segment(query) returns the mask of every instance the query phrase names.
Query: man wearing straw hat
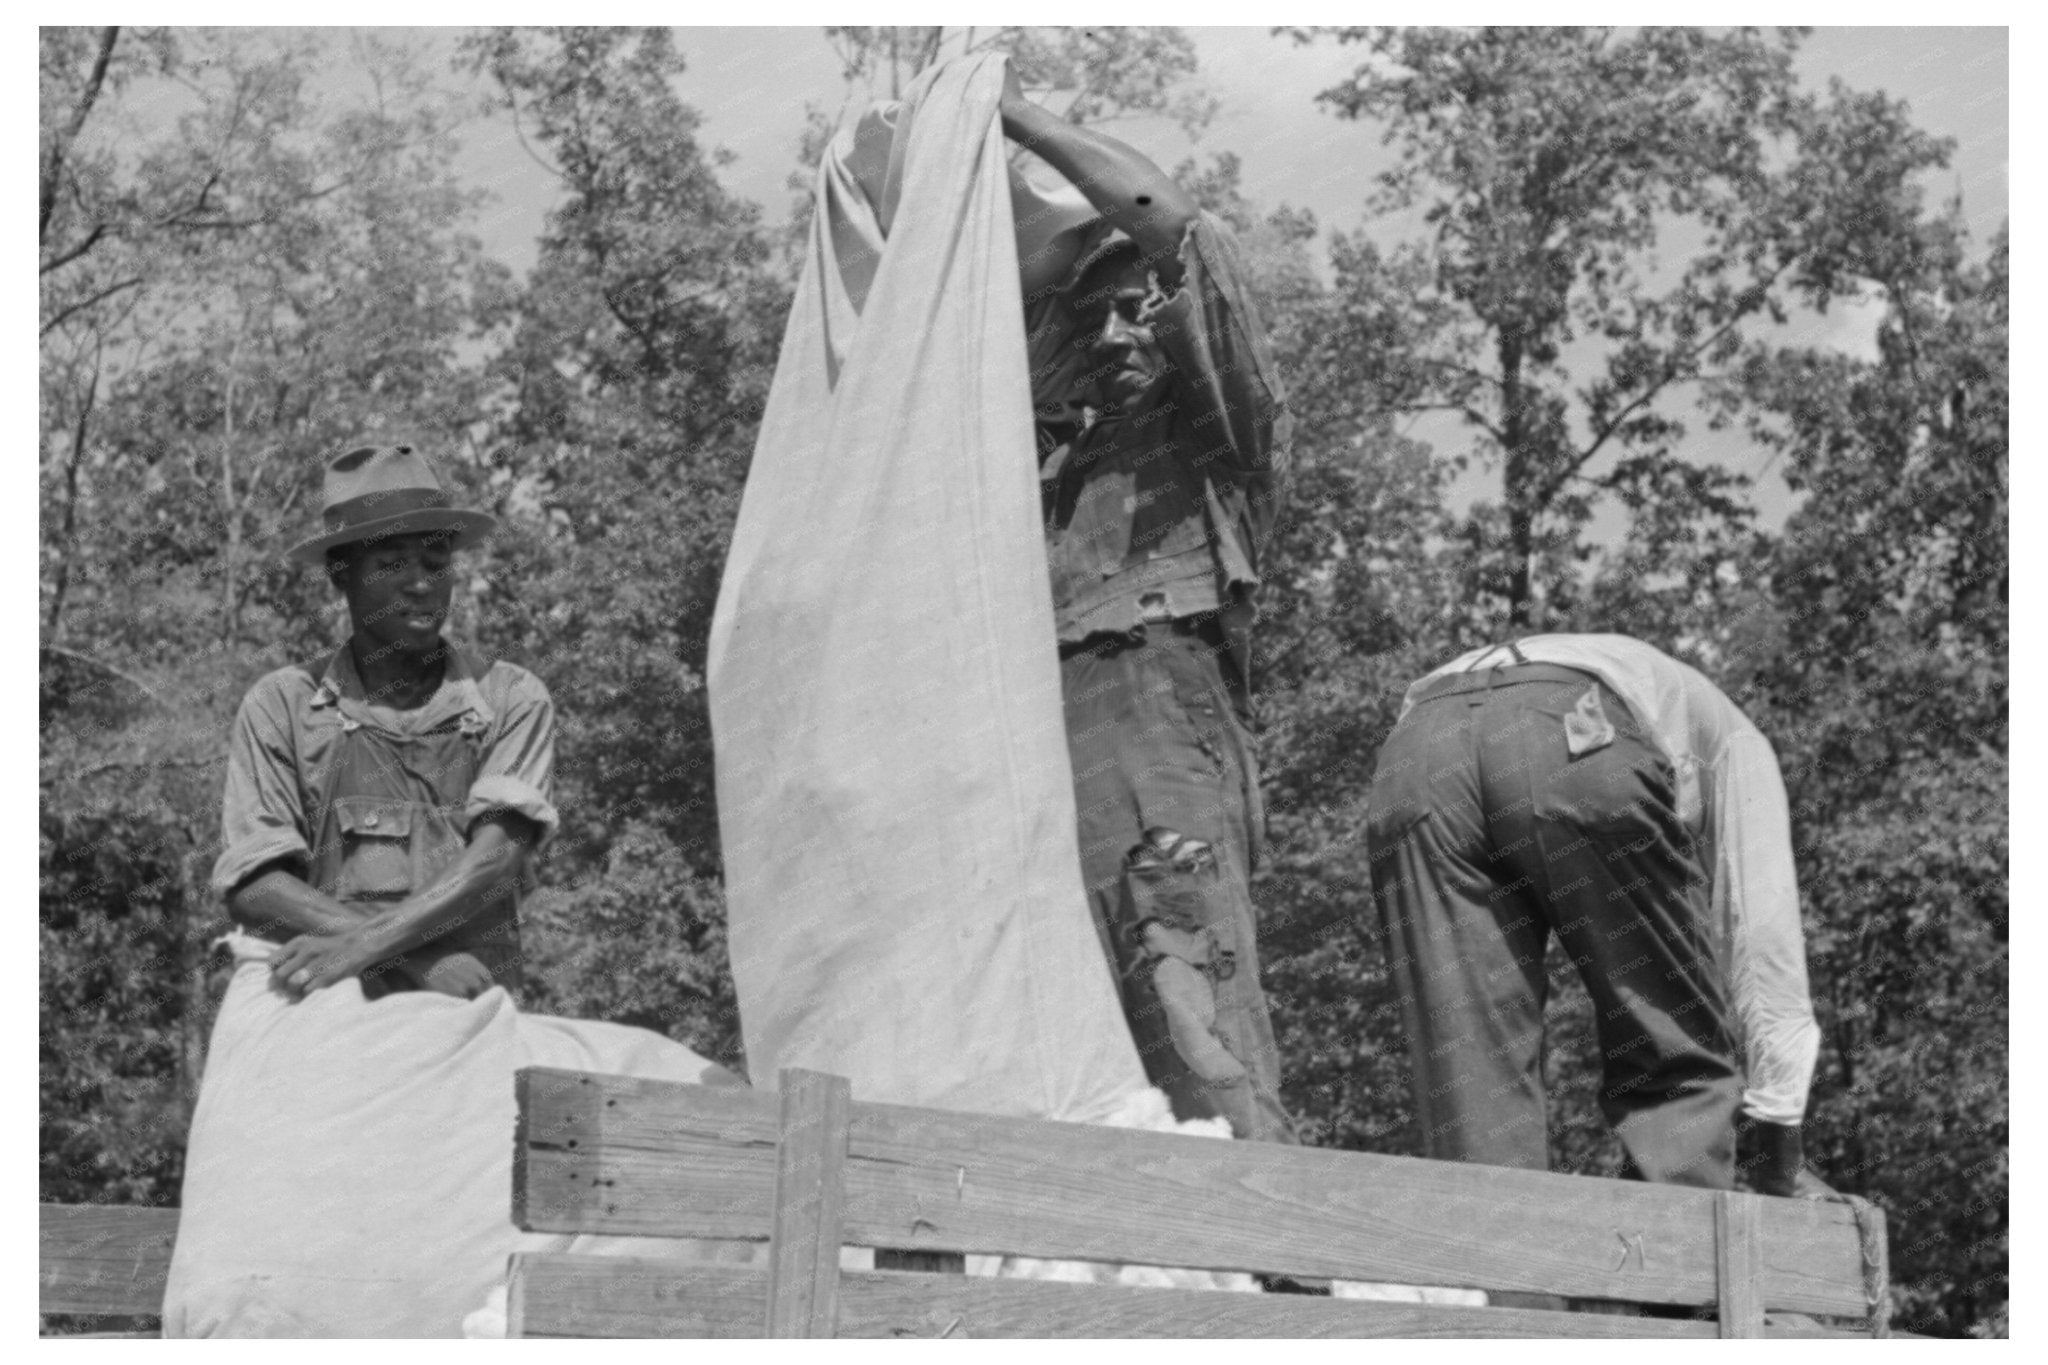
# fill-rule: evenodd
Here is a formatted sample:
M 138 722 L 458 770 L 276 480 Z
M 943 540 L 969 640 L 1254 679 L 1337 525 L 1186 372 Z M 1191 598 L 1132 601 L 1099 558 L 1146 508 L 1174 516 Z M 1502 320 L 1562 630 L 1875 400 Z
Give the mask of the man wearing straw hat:
M 521 979 L 516 910 L 532 856 L 558 823 L 551 801 L 554 719 L 548 691 L 534 675 L 510 663 L 484 661 L 444 640 L 457 552 L 491 533 L 495 518 L 454 506 L 426 459 L 410 445 L 365 446 L 334 457 L 325 470 L 323 531 L 288 552 L 300 565 L 321 565 L 350 610 L 351 637 L 326 660 L 281 669 L 259 680 L 245 698 L 234 726 L 223 810 L 223 846 L 212 877 L 240 931 L 279 945 L 271 959 L 273 983 L 294 997 L 357 977 L 370 998 L 421 987 L 468 998 Z

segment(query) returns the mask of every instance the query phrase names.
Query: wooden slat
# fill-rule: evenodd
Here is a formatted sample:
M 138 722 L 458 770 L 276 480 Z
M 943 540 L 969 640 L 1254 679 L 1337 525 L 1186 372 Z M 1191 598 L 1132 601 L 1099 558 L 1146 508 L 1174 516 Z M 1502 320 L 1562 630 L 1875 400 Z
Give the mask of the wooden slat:
M 1183 1338 L 1528 1338 L 1713 1338 L 1713 1322 L 1486 1308 L 993 1279 L 947 1274 L 848 1271 L 840 1277 L 839 1333 L 842 1337 L 1059 1338 L 1132 1337 Z M 512 1301 L 519 1335 L 567 1337 L 751 1337 L 759 1334 L 768 1280 L 759 1268 L 681 1264 L 656 1260 L 541 1253 L 514 1257 Z M 1803 1322 L 1767 1325 L 1769 1337 L 1852 1338 L 1857 1334 L 1831 1331 Z
M 1714 1211 L 1719 1288 L 1718 1317 L 1720 1338 L 1748 1338 L 1764 1336 L 1764 1320 L 1761 1248 L 1759 1244 L 1759 1196 L 1724 1191 L 1715 1196 Z
M 1865 1265 L 1865 1286 L 1869 1334 L 1877 1338 L 1888 1338 L 1895 1335 L 1912 1335 L 1896 1333 L 1891 1329 L 1891 1298 L 1889 1289 L 1888 1240 L 1885 1215 L 1882 1210 L 1867 1201 L 1859 1200 L 1857 1206 L 1869 1222 L 1868 1237 L 1864 1248 L 1869 1262 Z
M 1712 1192 L 1430 1161 L 854 1103 L 847 1181 L 846 1241 L 860 1245 L 1273 1272 L 1306 1276 L 1482 1288 L 1704 1306 L 1719 1299 Z M 772 1170 L 773 1098 L 742 1091 L 559 1073 L 577 1082 L 550 1082 L 550 1095 L 575 1112 L 570 1127 L 593 1136 L 565 1165 L 561 1148 L 525 1153 L 528 1212 L 546 1203 L 553 1219 L 532 1227 L 661 1236 L 765 1237 Z M 1824 1314 L 1863 1313 L 1862 1270 L 1852 1212 L 1844 1205 L 1768 1199 L 1760 1209 L 1765 1309 Z
M 778 1103 L 775 1093 L 735 1087 L 690 1087 L 683 1103 L 670 1083 L 532 1067 L 517 1072 L 518 1115 L 512 1197 L 514 1223 L 525 1230 L 561 1232 L 637 1230 L 646 1234 L 767 1241 L 772 1224 Z M 651 1204 L 647 1176 L 656 1171 L 688 1174 L 661 1181 L 660 1205 Z
M 784 1070 L 780 1076 L 780 1106 L 773 1231 L 770 1250 L 770 1286 L 766 1311 L 767 1336 L 778 1338 L 829 1338 L 835 1335 L 851 1090 L 845 1078 L 800 1070 Z
M 178 1222 L 177 1209 L 112 1206 L 72 1206 L 40 1204 L 39 1312 L 91 1315 L 150 1316 L 159 1315 Z
M 680 1263 L 656 1259 L 541 1253 L 512 1256 L 508 1294 L 508 1334 L 517 1337 L 625 1338 L 760 1338 L 766 1318 L 769 1276 L 762 1268 Z

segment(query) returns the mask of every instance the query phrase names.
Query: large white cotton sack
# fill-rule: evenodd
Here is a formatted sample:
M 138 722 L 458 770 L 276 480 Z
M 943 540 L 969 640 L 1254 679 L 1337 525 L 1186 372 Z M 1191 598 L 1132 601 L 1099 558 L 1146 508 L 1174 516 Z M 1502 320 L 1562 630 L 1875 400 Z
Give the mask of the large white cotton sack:
M 178 1232 L 165 1294 L 164 1333 L 173 1337 L 455 1337 L 503 1278 L 513 1251 L 584 1251 L 717 1257 L 719 1244 L 522 1234 L 510 1219 L 516 1069 L 540 1065 L 699 1083 L 717 1069 L 690 1050 L 646 1029 L 521 1013 L 501 988 L 469 1001 L 421 991 L 367 1001 L 354 979 L 292 1001 L 269 986 L 268 943 L 241 936 L 233 942 L 238 963 L 212 1034 L 204 1081 L 189 1135 Z
M 710 639 L 708 672 L 733 969 L 751 1074 L 765 1086 L 791 1066 L 848 1076 L 856 1098 L 1010 1115 L 1098 1121 L 1145 1083 L 1082 888 L 1041 520 L 1009 171 L 996 114 L 1004 59 L 985 55 L 927 72 L 901 107 L 872 109 L 835 138 L 820 169 L 810 242 L 736 526 Z

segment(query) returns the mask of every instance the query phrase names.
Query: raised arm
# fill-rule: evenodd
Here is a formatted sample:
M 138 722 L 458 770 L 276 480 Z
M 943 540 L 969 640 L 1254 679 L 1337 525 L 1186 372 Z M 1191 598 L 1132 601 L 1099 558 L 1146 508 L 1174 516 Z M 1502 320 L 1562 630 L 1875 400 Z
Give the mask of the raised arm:
M 1100 132 L 1072 124 L 1025 98 L 1012 66 L 1007 69 L 999 112 L 1005 134 L 1046 161 L 1076 186 L 1106 219 L 1133 239 L 1169 289 L 1178 285 L 1180 274 L 1178 256 L 1185 233 L 1199 212 L 1194 200 L 1150 159 L 1127 145 Z

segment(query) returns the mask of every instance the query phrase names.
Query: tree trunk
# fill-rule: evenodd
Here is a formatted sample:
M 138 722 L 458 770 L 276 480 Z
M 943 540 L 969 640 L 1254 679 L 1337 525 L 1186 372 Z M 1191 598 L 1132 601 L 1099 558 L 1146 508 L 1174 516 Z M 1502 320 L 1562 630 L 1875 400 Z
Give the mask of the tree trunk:
M 1503 402 L 1502 437 L 1505 446 L 1504 497 L 1509 524 L 1511 562 L 1508 576 L 1509 624 L 1515 631 L 1526 631 L 1531 625 L 1532 571 L 1534 554 L 1533 523 L 1536 509 L 1532 505 L 1533 484 L 1527 448 L 1527 402 L 1522 382 L 1523 346 L 1519 333 L 1503 328 L 1498 346 Z
M 71 448 L 64 471 L 65 503 L 59 534 L 59 555 L 45 630 L 46 643 L 57 644 L 61 637 L 62 613 L 68 589 L 73 551 L 72 540 L 75 533 L 78 477 L 90 416 L 95 405 L 99 374 L 97 359 L 72 434 Z
M 94 67 L 62 133 L 50 143 L 44 154 L 39 187 L 39 246 L 47 233 L 58 195 L 65 153 L 77 138 L 101 91 L 120 31 L 118 25 L 102 28 Z
M 222 644 L 232 650 L 239 633 L 239 598 L 235 590 L 241 535 L 234 478 L 235 410 L 240 340 L 231 348 L 224 393 L 221 451 L 221 502 L 224 534 L 221 550 L 221 586 Z
M 184 855 L 179 862 L 184 922 L 180 945 L 181 1006 L 179 1024 L 179 1089 L 188 1109 L 196 1103 L 203 1070 L 206 1035 L 209 1031 L 207 977 L 209 953 L 206 939 L 208 892 L 207 880 L 196 871 L 204 856 L 196 852 Z

